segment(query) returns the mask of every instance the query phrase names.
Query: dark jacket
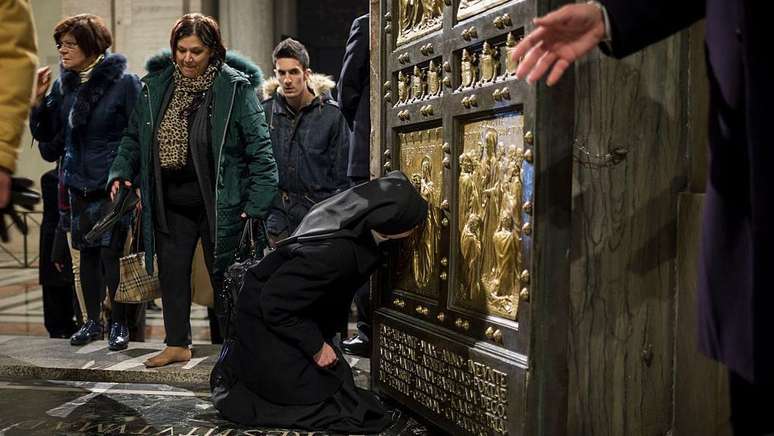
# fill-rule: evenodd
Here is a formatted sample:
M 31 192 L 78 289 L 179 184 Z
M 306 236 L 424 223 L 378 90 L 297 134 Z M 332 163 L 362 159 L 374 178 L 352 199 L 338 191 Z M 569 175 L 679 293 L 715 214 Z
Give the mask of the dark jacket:
M 774 250 L 774 196 L 771 191 L 774 184 L 774 150 L 770 125 L 770 106 L 774 98 L 774 63 L 771 56 L 770 37 L 770 2 L 729 0 L 692 0 L 681 2 L 665 0 L 603 0 L 611 19 L 613 55 L 624 56 L 690 25 L 702 17 L 706 18 L 706 50 L 710 88 L 710 114 L 709 123 L 710 159 L 699 266 L 698 314 L 700 348 L 708 355 L 722 362 L 748 380 L 757 383 L 774 381 L 774 349 L 770 334 L 774 329 L 774 276 L 770 273 Z
M 59 185 L 57 168 L 44 173 L 41 177 L 40 183 L 43 203 L 43 214 L 40 226 L 39 253 L 39 283 L 43 286 L 70 286 L 73 282 L 71 259 L 68 251 L 64 250 L 61 260 L 65 263 L 61 272 L 54 267 L 53 260 L 53 253 L 55 245 L 65 248 L 67 244 L 65 233 L 57 229 L 60 218 L 58 203 Z M 58 237 L 59 241 L 55 242 Z
M 325 75 L 312 74 L 308 83 L 316 98 L 295 116 L 282 95 L 279 82 L 275 79 L 268 80 L 263 87 L 264 99 L 263 106 L 267 114 L 274 153 L 279 171 L 279 189 L 286 192 L 308 195 L 315 203 L 348 187 L 347 170 L 348 163 L 349 131 L 344 117 L 329 93 L 336 84 Z
M 264 217 L 270 203 L 276 192 L 277 172 L 263 110 L 256 97 L 255 90 L 261 80 L 260 70 L 249 61 L 229 51 L 226 60 L 212 86 L 211 136 L 210 140 L 211 154 L 215 163 L 214 186 L 214 228 L 215 234 L 214 275 L 221 274 L 233 260 L 242 227 L 241 213 L 260 218 Z M 155 245 L 153 222 L 157 181 L 153 166 L 155 127 L 160 119 L 163 100 L 172 82 L 173 64 L 168 52 L 150 60 L 147 65 L 149 72 L 144 78 L 141 98 L 132 115 L 108 179 L 133 180 L 139 175 L 139 185 L 142 195 L 142 226 L 147 268 L 151 271 Z
M 348 164 L 348 177 L 355 179 L 369 178 L 370 134 L 371 127 L 370 118 L 370 100 L 369 15 L 367 14 L 354 20 L 347 43 L 343 64 L 338 84 L 338 100 L 340 108 L 346 119 L 351 132 Z
M 32 110 L 30 124 L 32 134 L 38 141 L 48 143 L 58 149 L 47 150 L 47 161 L 58 154 L 63 156 L 62 164 L 64 184 L 79 191 L 92 192 L 104 189 L 110 167 L 116 154 L 122 134 L 139 94 L 141 86 L 138 76 L 126 72 L 127 62 L 123 55 L 110 53 L 95 66 L 88 81 L 81 86 L 78 74 L 62 68 L 60 78 L 55 81 L 43 104 Z M 61 140 L 56 140 L 57 135 L 61 135 Z

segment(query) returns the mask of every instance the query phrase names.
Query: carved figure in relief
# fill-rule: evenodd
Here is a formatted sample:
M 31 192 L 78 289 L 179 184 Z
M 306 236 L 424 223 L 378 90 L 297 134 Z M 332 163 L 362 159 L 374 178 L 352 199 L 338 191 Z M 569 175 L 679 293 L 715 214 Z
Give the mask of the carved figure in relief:
M 518 157 L 518 152 L 523 149 L 512 149 L 514 156 L 508 162 L 508 168 L 505 177 L 506 182 L 501 186 L 502 194 L 502 209 L 509 211 L 514 218 L 516 228 L 519 229 L 521 225 L 521 210 L 523 186 L 521 175 L 520 161 Z
M 400 0 L 399 5 L 399 9 L 400 31 L 398 37 L 398 44 L 425 33 L 426 31 L 436 27 L 440 24 L 443 12 L 443 0 Z
M 499 135 L 495 128 L 487 128 L 484 134 L 484 143 L 480 145 L 481 153 L 480 162 L 478 166 L 479 173 L 477 180 L 479 184 L 481 205 L 479 211 L 481 222 L 482 234 L 486 238 L 491 238 L 497 228 L 501 205 L 500 185 L 506 181 L 501 180 L 500 161 L 497 154 L 503 147 L 498 142 Z M 490 270 L 494 263 L 494 248 L 489 244 L 485 244 L 482 256 L 482 270 L 486 272 Z
M 470 202 L 470 212 L 477 214 L 480 217 L 483 212 L 482 208 L 483 204 L 482 199 L 484 173 L 486 168 L 482 168 L 481 150 L 468 152 L 470 157 L 474 183 L 473 184 Z
M 411 31 L 416 24 L 419 13 L 419 7 L 418 0 L 400 0 L 399 6 L 400 8 L 400 25 L 401 33 L 406 33 Z
M 435 64 L 434 60 L 431 60 L 427 72 L 427 96 L 435 96 L 439 94 L 441 89 L 441 75 L 440 68 Z
M 499 62 L 497 59 L 497 53 L 491 46 L 488 41 L 485 40 L 480 58 L 479 65 L 481 76 L 481 83 L 487 83 L 492 82 L 496 79 L 499 66 Z
M 475 84 L 477 77 L 477 68 L 475 64 L 475 55 L 471 54 L 467 49 L 463 49 L 461 59 L 461 88 L 467 88 L 471 87 Z
M 479 165 L 480 173 L 478 180 L 481 185 L 483 194 L 481 199 L 484 210 L 484 214 L 488 215 L 487 208 L 492 206 L 490 199 L 499 185 L 498 174 L 498 162 L 496 154 L 496 147 L 498 139 L 497 131 L 493 129 L 489 129 L 484 136 L 485 140 L 483 145 L 481 145 L 481 161 Z
M 411 77 L 411 87 L 412 101 L 417 101 L 423 98 L 425 94 L 425 89 L 424 76 L 419 66 L 414 66 L 413 74 Z
M 403 73 L 402 71 L 398 71 L 398 97 L 399 103 L 404 103 L 408 101 L 409 95 L 409 86 L 407 77 Z
M 512 32 L 508 32 L 507 38 L 505 47 L 503 47 L 505 63 L 505 70 L 504 75 L 515 75 L 518 64 L 518 60 L 514 59 L 512 55 L 513 52 L 517 43 L 516 39 Z M 501 55 L 501 59 L 503 58 Z
M 422 6 L 423 10 L 422 12 L 421 23 L 426 26 L 434 19 L 442 15 L 442 0 L 422 0 Z
M 461 253 L 465 270 L 463 276 L 464 278 L 463 289 L 467 290 L 467 295 L 465 296 L 468 300 L 475 301 L 479 300 L 481 295 L 479 262 L 482 251 L 481 241 L 479 235 L 480 231 L 481 221 L 478 215 L 471 213 L 468 218 L 460 238 Z
M 477 197 L 477 192 L 476 188 L 477 182 L 474 173 L 474 165 L 471 153 L 467 152 L 460 155 L 459 161 L 461 170 L 459 181 L 459 190 L 458 194 L 459 200 L 458 226 L 461 233 L 466 222 L 466 218 L 471 211 L 476 212 L 476 206 L 480 201 Z
M 432 166 L 430 156 L 424 156 L 421 165 L 422 176 L 416 174 L 413 176 L 419 176 L 419 191 L 424 200 L 428 202 L 428 212 L 425 224 L 420 233 L 418 244 L 414 253 L 414 259 L 413 266 L 415 281 L 420 288 L 429 285 L 433 272 L 434 258 L 437 247 L 437 238 L 439 234 L 439 224 L 436 197 L 436 192 L 432 178 Z
M 512 217 L 506 210 L 500 217 L 499 226 L 492 239 L 496 257 L 495 265 L 492 271 L 492 277 L 496 280 L 498 287 L 497 295 L 514 295 L 514 279 L 518 267 L 517 262 L 517 253 L 518 249 L 517 244 L 518 239 L 514 231 Z

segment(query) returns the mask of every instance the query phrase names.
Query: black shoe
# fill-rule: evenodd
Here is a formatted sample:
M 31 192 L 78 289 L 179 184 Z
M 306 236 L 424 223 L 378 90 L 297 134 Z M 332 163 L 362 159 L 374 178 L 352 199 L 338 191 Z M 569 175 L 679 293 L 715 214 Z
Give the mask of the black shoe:
M 155 300 L 150 300 L 152 301 L 148 301 L 147 306 L 147 310 L 154 311 L 160 311 L 163 309 L 155 303 Z
M 347 354 L 360 356 L 363 357 L 370 357 L 370 341 L 363 341 L 359 334 L 352 337 L 343 341 L 342 342 L 342 351 Z
M 109 350 L 114 351 L 124 350 L 128 347 L 129 339 L 129 331 L 127 326 L 118 322 L 114 322 L 111 327 L 108 341 L 109 347 L 108 345 Z
M 71 345 L 76 346 L 84 345 L 101 338 L 103 336 L 102 327 L 100 324 L 92 320 L 87 320 L 79 330 L 70 337 L 70 341 Z

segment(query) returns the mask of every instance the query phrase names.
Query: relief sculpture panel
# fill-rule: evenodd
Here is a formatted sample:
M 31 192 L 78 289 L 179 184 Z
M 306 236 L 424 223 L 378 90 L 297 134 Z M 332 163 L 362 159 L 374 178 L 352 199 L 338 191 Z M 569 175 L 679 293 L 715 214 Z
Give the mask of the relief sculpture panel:
M 508 0 L 461 0 L 457 12 L 457 19 L 462 20 L 477 14 L 493 7 L 506 2 Z
M 512 113 L 489 119 L 467 123 L 463 127 L 463 145 L 459 160 L 457 208 L 458 261 L 456 293 L 452 296 L 454 304 L 486 314 L 491 314 L 513 320 L 517 319 L 519 295 L 524 280 L 528 277 L 528 273 L 522 278 L 522 271 L 528 268 L 524 253 L 528 248 L 528 235 L 523 231 L 527 218 L 523 210 L 532 192 L 532 165 L 524 158 L 532 154 L 524 149 L 523 115 Z
M 401 169 L 410 179 L 422 196 L 429 204 L 427 220 L 413 234 L 402 243 L 393 281 L 394 288 L 437 299 L 439 286 L 438 255 L 440 239 L 441 217 L 440 205 L 444 197 L 443 186 L 443 156 L 442 145 L 443 141 L 442 128 L 435 128 L 398 134 L 398 143 Z
M 443 20 L 443 0 L 398 0 L 399 30 L 397 40 L 397 46 L 415 39 L 440 28 Z

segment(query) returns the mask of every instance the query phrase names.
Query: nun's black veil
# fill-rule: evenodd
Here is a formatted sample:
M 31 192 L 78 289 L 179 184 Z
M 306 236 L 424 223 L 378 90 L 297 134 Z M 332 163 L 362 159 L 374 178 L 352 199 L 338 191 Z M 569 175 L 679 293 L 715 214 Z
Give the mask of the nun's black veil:
M 400 234 L 414 228 L 426 218 L 428 207 L 427 203 L 420 195 L 405 175 L 399 171 L 392 171 L 388 175 L 352 187 L 313 206 L 291 236 L 279 242 L 279 245 L 338 237 L 359 238 L 372 229 L 384 235 Z

